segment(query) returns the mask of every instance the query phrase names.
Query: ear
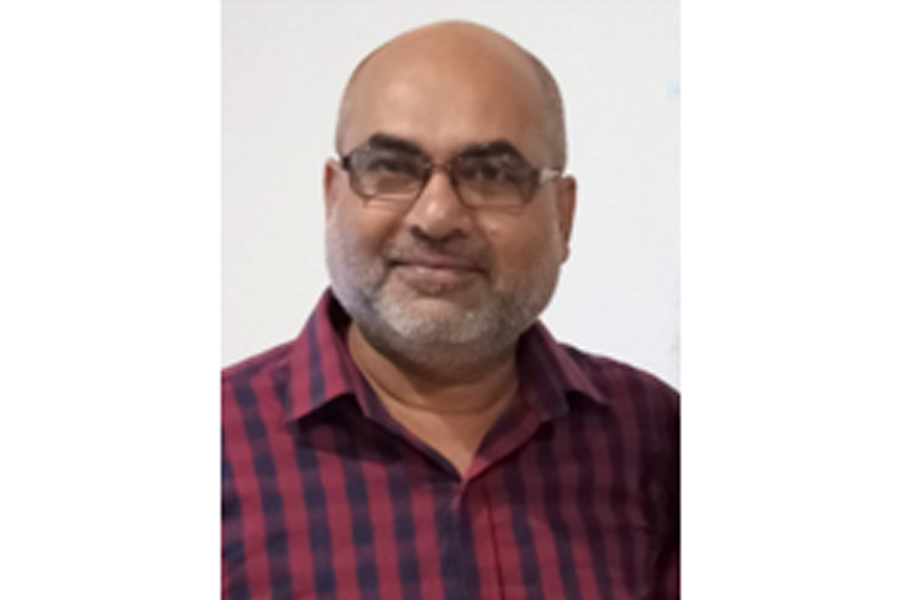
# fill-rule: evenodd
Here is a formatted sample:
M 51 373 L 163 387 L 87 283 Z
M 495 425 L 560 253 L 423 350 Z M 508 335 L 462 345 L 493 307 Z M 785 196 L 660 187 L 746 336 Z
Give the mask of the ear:
M 569 257 L 569 245 L 574 219 L 576 205 L 577 187 L 577 183 L 574 177 L 570 176 L 565 176 L 557 184 L 558 191 L 556 199 L 557 209 L 557 219 L 560 232 L 560 238 L 563 244 L 563 263 Z
M 334 159 L 330 159 L 325 162 L 323 177 L 323 186 L 326 215 L 330 214 L 336 202 L 338 181 L 342 173 L 341 165 Z

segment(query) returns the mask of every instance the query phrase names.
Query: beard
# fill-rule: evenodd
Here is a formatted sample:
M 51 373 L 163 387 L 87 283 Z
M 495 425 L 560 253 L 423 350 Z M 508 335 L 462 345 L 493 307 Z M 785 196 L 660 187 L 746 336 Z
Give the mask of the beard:
M 445 243 L 403 232 L 385 243 L 378 254 L 368 250 L 358 237 L 342 232 L 336 220 L 329 218 L 326 235 L 326 258 L 334 294 L 368 342 L 381 353 L 393 359 L 433 370 L 454 370 L 486 362 L 509 351 L 524 331 L 533 324 L 549 302 L 556 287 L 561 259 L 555 242 L 519 272 L 508 274 L 502 286 L 497 286 L 495 262 L 488 246 L 474 246 L 468 240 L 450 240 Z M 424 256 L 441 256 L 471 265 L 474 272 L 459 285 L 437 282 L 409 284 L 398 264 Z

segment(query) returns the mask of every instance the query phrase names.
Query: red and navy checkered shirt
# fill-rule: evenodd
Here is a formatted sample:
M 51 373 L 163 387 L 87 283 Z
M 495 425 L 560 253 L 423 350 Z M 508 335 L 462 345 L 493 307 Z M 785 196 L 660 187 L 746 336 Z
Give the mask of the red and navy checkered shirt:
M 542 325 L 535 325 L 521 338 L 517 358 L 520 375 L 519 399 L 486 435 L 468 472 L 461 478 L 449 462 L 393 420 L 353 363 L 343 340 L 349 319 L 330 293 L 325 294 L 298 339 L 230 368 L 223 372 L 222 597 L 227 598 L 440 600 L 597 599 L 673 599 L 678 597 L 677 486 L 678 394 L 645 372 L 557 344 Z

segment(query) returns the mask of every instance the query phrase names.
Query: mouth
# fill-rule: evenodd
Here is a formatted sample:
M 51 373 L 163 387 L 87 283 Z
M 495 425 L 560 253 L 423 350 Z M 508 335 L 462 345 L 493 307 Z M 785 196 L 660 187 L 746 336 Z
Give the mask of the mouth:
M 484 270 L 471 261 L 441 256 L 443 257 L 423 257 L 392 261 L 391 268 L 405 283 L 414 289 L 426 295 L 436 295 L 443 294 L 469 286 L 485 275 Z

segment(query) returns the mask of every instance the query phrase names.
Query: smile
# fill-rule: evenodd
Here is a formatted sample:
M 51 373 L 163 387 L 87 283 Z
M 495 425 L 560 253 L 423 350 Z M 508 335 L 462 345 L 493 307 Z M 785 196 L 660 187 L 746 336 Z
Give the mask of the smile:
M 394 264 L 392 268 L 402 281 L 419 292 L 431 295 L 447 292 L 470 284 L 483 275 L 482 271 L 468 263 L 462 263 L 458 261 L 440 260 L 430 261 L 400 262 Z

